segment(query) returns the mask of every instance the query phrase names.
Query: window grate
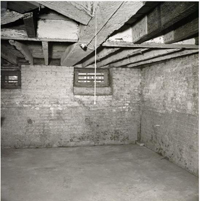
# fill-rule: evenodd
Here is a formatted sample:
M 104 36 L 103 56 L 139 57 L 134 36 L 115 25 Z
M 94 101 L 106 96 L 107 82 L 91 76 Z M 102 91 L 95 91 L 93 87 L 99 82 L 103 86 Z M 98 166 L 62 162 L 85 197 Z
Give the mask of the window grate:
M 18 70 L 8 70 L 2 69 L 1 72 L 1 88 L 4 89 L 16 89 L 21 87 L 21 74 L 20 70 L 16 69 Z
M 95 76 L 94 69 L 75 69 L 74 80 L 74 85 L 80 87 L 94 87 L 95 80 Z M 97 69 L 96 77 L 96 81 L 97 87 L 104 87 L 109 86 L 109 73 L 108 69 Z

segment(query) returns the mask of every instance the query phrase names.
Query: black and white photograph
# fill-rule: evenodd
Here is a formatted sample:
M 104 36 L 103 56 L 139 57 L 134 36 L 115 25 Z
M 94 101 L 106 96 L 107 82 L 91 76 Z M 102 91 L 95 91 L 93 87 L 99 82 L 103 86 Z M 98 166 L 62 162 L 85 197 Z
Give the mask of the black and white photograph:
M 37 1 L 1 1 L 1 201 L 199 201 L 199 1 Z

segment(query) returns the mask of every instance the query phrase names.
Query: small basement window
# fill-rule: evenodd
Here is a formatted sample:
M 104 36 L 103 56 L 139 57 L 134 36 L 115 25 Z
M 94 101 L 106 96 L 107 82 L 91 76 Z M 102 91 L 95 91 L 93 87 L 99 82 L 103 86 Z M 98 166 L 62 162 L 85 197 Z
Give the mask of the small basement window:
M 76 95 L 87 95 L 89 96 L 94 95 L 94 91 L 95 75 L 94 68 L 85 68 L 83 69 L 79 68 L 75 68 L 74 73 L 74 87 L 73 87 L 75 96 Z M 110 74 L 109 69 L 96 69 L 96 95 L 98 96 L 111 95 L 112 93 L 112 91 L 110 79 Z
M 95 76 L 94 69 L 89 68 L 87 69 L 75 69 L 74 78 L 74 86 L 79 87 L 94 87 L 95 80 Z M 108 87 L 110 83 L 109 80 L 109 70 L 107 69 L 97 69 L 96 74 L 96 86 L 99 87 Z
M 1 88 L 4 89 L 16 89 L 21 88 L 21 71 L 18 69 L 2 69 L 1 72 Z

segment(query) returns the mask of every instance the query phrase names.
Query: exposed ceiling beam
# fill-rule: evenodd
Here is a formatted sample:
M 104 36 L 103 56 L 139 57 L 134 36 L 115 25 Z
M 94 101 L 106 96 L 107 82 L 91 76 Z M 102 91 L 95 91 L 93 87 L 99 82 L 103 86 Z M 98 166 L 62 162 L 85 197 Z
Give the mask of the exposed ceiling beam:
M 23 19 L 27 34 L 29 38 L 35 38 L 36 36 L 36 21 L 35 21 L 33 12 L 31 12 L 24 14 L 24 15 Z
M 198 3 L 190 2 L 166 2 L 162 4 L 157 6 L 154 10 L 144 17 L 138 22 L 134 25 L 132 29 L 133 33 L 133 42 L 136 43 L 141 43 L 152 38 L 154 38 L 160 35 L 162 35 L 162 31 L 166 30 L 168 28 L 191 14 L 195 12 L 198 12 Z
M 72 19 L 82 24 L 87 25 L 88 23 L 91 19 L 91 15 L 90 15 L 83 9 L 81 9 L 75 6 L 75 4 L 73 4 L 67 1 L 61 1 L 57 2 L 49 1 L 39 1 L 37 2 L 59 13 L 63 14 L 63 15 Z
M 25 30 L 10 29 L 6 29 L 8 28 L 1 29 L 1 39 L 10 40 L 8 39 L 17 40 L 38 41 L 46 41 L 65 42 L 77 42 L 78 38 L 78 33 L 79 29 L 78 28 L 78 24 L 72 21 L 56 20 L 40 20 L 38 21 L 37 38 L 29 38 Z
M 131 57 L 138 54 L 142 54 L 144 52 L 148 50 L 149 49 L 130 49 L 128 50 L 123 50 L 120 52 L 109 57 L 108 58 L 101 61 L 97 63 L 97 67 L 101 67 L 114 62 L 124 59 Z
M 10 63 L 17 65 L 17 56 L 10 51 L 10 49 L 5 46 L 3 46 L 1 52 L 1 57 Z
M 11 40 L 9 40 L 9 43 L 17 48 L 24 56 L 27 61 L 32 65 L 33 65 L 33 57 L 28 48 L 26 45 L 21 43 L 17 41 Z
M 180 51 L 180 49 L 168 49 L 166 50 L 153 50 L 146 52 L 145 52 L 142 54 L 127 58 L 114 63 L 111 63 L 110 66 L 115 67 L 127 66 L 127 65 L 138 62 L 153 58 L 168 54 L 171 54 L 169 53 Z
M 99 33 L 103 27 L 109 20 L 122 4 L 122 2 L 100 2 L 97 7 L 94 15 L 98 17 L 97 24 L 97 30 L 95 31 L 95 17 L 92 18 L 88 25 L 89 26 L 81 26 L 79 37 L 79 43 L 82 43 L 86 45 L 90 43 L 92 41 L 94 41 L 95 33 L 96 32 Z M 82 51 L 84 50 L 80 48 L 79 44 L 75 44 L 72 46 L 67 48 L 65 52 L 61 58 L 61 65 L 65 65 L 69 66 L 73 65 L 77 63 L 94 51 L 94 45 L 90 46 L 87 50 L 88 51 Z
M 7 7 L 9 10 L 13 10 L 19 13 L 23 14 L 39 8 L 39 4 L 36 4 L 36 1 L 35 3 L 31 2 L 23 1 L 7 1 Z
M 175 49 L 179 48 L 192 49 L 197 49 L 200 47 L 197 45 L 179 44 L 170 44 L 154 43 L 148 43 L 136 44 L 129 42 L 123 42 L 119 41 L 121 42 L 115 41 L 107 41 L 103 43 L 103 47 L 113 47 L 117 48 L 115 47 L 122 48 L 151 48 L 168 49 Z
M 98 29 L 97 33 L 97 42 L 96 47 L 99 47 L 113 32 L 117 30 L 121 27 L 134 15 L 146 4 L 142 2 L 138 2 L 128 1 L 120 4 L 116 7 L 117 3 L 120 3 L 118 2 L 102 2 L 99 6 L 96 11 L 97 21 L 97 25 Z M 84 51 L 76 44 L 77 45 L 72 48 L 71 47 L 71 51 L 65 50 L 70 53 L 68 54 L 64 54 L 61 59 L 61 65 L 71 66 L 77 63 L 87 56 L 92 52 L 92 50 L 88 51 Z M 85 36 L 82 39 L 87 38 L 87 34 L 84 33 L 90 33 L 90 37 L 86 40 L 85 41 L 88 46 L 92 48 L 94 48 L 95 41 L 94 32 L 95 23 L 95 19 L 93 18 L 90 22 L 88 26 L 82 32 L 79 40 L 84 42 L 84 40 L 82 40 L 81 36 Z M 103 6 L 106 8 L 102 9 L 102 7 Z M 110 5 L 107 4 L 109 3 Z
M 42 46 L 44 58 L 45 64 L 46 65 L 50 64 L 49 63 L 49 47 L 47 46 L 49 46 L 48 42 L 44 41 L 42 41 Z
M 165 43 L 174 43 L 191 37 L 195 35 L 196 34 L 198 34 L 199 30 L 199 19 L 197 18 L 193 20 L 178 28 L 168 33 L 163 36 L 164 42 Z
M 14 11 L 7 11 L 6 9 L 6 11 L 2 13 L 1 18 L 1 25 L 4 25 L 9 23 L 14 22 L 22 18 L 23 18 L 24 15 L 16 12 Z
M 144 61 L 143 61 L 133 64 L 128 65 L 127 67 L 131 68 L 134 67 L 139 67 L 144 65 L 151 64 L 153 63 L 162 61 L 171 59 L 184 56 L 198 53 L 200 51 L 196 50 L 184 50 L 180 52 L 178 52 L 171 54 L 156 58 L 151 59 Z
M 114 53 L 120 50 L 120 48 L 105 48 L 98 53 L 97 54 L 97 60 L 100 60 L 104 58 L 105 57 L 109 56 L 109 55 Z M 95 59 L 95 56 L 92 56 L 92 57 L 85 61 L 82 65 L 84 67 L 85 67 L 93 63 L 94 63 Z

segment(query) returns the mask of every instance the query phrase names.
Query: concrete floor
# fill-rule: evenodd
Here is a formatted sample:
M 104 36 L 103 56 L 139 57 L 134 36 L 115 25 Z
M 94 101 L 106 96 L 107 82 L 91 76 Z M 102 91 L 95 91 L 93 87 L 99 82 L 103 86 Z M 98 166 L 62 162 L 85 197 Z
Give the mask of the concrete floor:
M 122 145 L 120 146 L 103 146 L 83 147 L 61 148 L 33 149 L 8 149 L 2 150 L 2 201 L 198 201 L 198 178 L 161 157 L 157 154 L 144 147 L 140 147 L 136 145 Z

